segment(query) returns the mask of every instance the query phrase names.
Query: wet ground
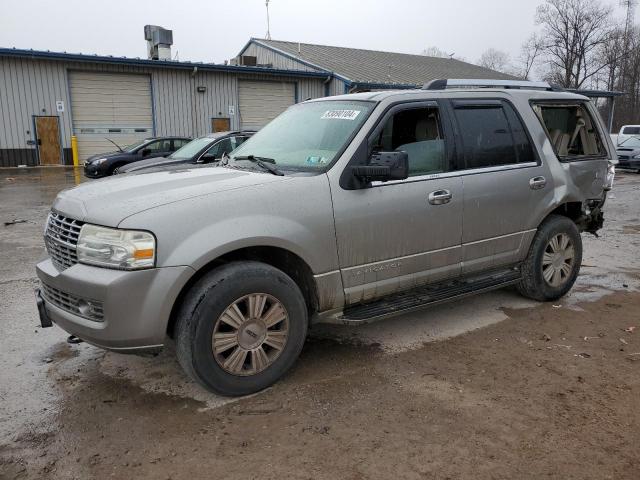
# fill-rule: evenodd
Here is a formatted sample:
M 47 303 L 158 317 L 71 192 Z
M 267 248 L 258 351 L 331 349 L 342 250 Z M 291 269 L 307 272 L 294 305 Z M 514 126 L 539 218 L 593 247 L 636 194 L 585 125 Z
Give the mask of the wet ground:
M 264 393 L 241 399 L 218 398 L 185 379 L 169 348 L 158 357 L 148 358 L 107 353 L 85 344 L 68 345 L 60 328 L 40 329 L 33 298 L 34 264 L 44 254 L 41 228 L 56 192 L 84 179 L 71 169 L 53 168 L 29 170 L 0 170 L 0 479 L 27 478 L 350 478 L 521 478 L 640 479 L 640 175 L 620 174 L 607 206 L 607 221 L 600 238 L 585 236 L 584 266 L 572 293 L 554 305 L 528 302 L 509 289 L 358 328 L 327 326 L 314 328 L 296 368 L 285 379 Z

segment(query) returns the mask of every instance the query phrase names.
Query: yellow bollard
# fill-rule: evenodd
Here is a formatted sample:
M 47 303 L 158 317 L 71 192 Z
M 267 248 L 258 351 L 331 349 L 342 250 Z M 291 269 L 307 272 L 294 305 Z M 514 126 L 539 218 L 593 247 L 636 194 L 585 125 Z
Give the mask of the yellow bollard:
M 79 167 L 79 157 L 78 152 L 77 137 L 74 135 L 71 136 L 71 141 L 72 157 L 74 169 L 73 170 L 74 176 L 74 180 L 76 185 L 80 184 L 82 180 L 81 170 Z
M 73 163 L 74 167 L 80 166 L 79 165 L 79 160 L 78 151 L 77 138 L 74 134 L 71 137 L 71 143 L 72 155 Z

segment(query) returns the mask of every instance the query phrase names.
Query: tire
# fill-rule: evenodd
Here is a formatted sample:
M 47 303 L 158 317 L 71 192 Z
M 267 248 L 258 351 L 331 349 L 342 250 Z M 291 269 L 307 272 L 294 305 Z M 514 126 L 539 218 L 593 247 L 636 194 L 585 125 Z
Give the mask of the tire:
M 188 374 L 207 389 L 221 395 L 234 396 L 254 393 L 272 385 L 290 369 L 300 354 L 307 334 L 308 318 L 307 308 L 301 290 L 291 278 L 283 272 L 266 264 L 252 261 L 229 263 L 206 274 L 192 286 L 184 300 L 178 315 L 176 327 L 176 350 L 178 361 Z
M 572 287 L 578 275 L 582 259 L 582 245 L 580 233 L 574 222 L 569 218 L 558 215 L 550 215 L 540 226 L 532 242 L 528 255 L 521 266 L 522 278 L 517 287 L 519 292 L 525 297 L 540 301 L 552 301 L 564 296 Z M 564 241 L 568 241 L 566 248 L 562 248 Z M 573 255 L 569 261 L 569 254 Z
M 124 165 L 123 163 L 119 163 L 121 164 L 116 164 L 110 167 L 107 172 L 105 176 L 113 176 L 115 171 L 115 170 Z

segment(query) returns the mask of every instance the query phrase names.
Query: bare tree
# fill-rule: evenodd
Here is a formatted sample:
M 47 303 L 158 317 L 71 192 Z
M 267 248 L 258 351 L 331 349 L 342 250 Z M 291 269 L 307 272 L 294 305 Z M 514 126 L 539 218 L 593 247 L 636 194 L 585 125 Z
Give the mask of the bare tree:
M 608 66 L 598 52 L 609 39 L 613 30 L 611 23 L 611 8 L 602 4 L 597 0 L 546 0 L 536 11 L 536 23 L 542 27 L 541 40 L 539 47 L 541 56 L 548 62 L 549 68 L 545 75 L 548 79 L 568 88 L 581 88 Z
M 520 64 L 520 70 L 518 76 L 525 80 L 530 79 L 534 66 L 541 52 L 542 45 L 541 40 L 535 32 L 525 41 L 525 42 L 522 46 L 518 60 Z
M 508 54 L 502 51 L 498 50 L 494 48 L 490 48 L 483 52 L 477 63 L 481 66 L 489 69 L 501 72 L 506 72 L 510 67 L 509 65 L 510 59 Z
M 421 54 L 425 56 L 435 57 L 446 58 L 450 56 L 444 51 L 440 49 L 436 46 L 430 46 L 423 50 Z

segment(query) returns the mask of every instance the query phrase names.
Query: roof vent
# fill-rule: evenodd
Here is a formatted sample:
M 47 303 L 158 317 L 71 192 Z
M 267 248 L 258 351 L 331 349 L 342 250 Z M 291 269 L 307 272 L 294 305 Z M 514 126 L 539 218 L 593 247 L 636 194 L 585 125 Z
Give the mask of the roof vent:
M 154 25 L 145 25 L 144 30 L 145 40 L 147 40 L 148 50 L 148 58 L 151 60 L 171 60 L 171 46 L 173 43 L 172 30 L 168 30 L 162 27 Z
M 255 56 L 242 55 L 241 57 L 240 55 L 240 65 L 247 66 L 256 66 L 257 64 L 257 57 Z

